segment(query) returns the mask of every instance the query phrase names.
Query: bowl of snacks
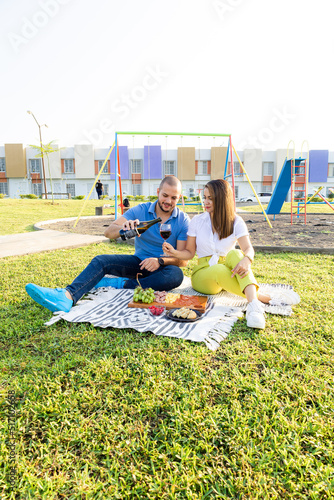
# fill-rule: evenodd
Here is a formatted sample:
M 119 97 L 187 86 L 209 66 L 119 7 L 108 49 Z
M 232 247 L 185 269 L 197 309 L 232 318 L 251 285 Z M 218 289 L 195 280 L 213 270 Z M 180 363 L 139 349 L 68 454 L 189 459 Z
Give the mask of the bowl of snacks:
M 167 314 L 166 313 L 167 318 L 168 318 L 174 321 L 181 322 L 192 322 L 196 321 L 202 317 L 202 313 L 196 310 L 190 309 L 186 307 L 181 307 L 183 308 L 173 309 L 169 310 Z
M 153 305 L 149 307 L 148 310 L 150 314 L 151 315 L 155 317 L 161 316 L 164 313 L 165 309 L 163 306 L 153 306 Z

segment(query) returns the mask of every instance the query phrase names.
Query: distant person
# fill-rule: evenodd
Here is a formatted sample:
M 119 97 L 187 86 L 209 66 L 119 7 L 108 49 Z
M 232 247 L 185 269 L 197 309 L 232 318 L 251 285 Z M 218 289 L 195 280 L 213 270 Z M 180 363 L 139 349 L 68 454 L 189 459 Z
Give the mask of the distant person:
M 126 208 L 129 208 L 130 207 L 130 203 L 128 199 L 129 198 L 124 198 L 123 202 L 123 206 Z
M 99 178 L 96 184 L 96 186 L 95 186 L 98 198 L 99 199 L 101 199 L 102 195 L 104 191 L 104 188 L 102 183 Z

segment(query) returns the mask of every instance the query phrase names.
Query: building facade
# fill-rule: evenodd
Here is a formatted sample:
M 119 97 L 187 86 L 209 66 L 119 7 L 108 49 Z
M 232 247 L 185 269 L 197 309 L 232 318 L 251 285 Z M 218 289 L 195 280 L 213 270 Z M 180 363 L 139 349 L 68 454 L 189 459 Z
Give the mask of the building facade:
M 119 147 L 119 157 L 123 195 L 155 195 L 162 178 L 167 175 L 175 175 L 182 181 L 183 193 L 188 196 L 195 196 L 210 179 L 224 178 L 227 151 L 227 147 L 213 147 L 209 149 L 197 149 L 193 147 L 182 147 L 162 151 L 161 145 L 151 145 L 138 148 Z M 67 193 L 72 197 L 88 194 L 109 152 L 107 148 L 94 149 L 92 145 L 77 145 L 72 147 L 62 148 L 45 159 L 45 179 L 48 193 L 51 193 L 51 182 L 55 196 L 63 196 Z M 39 196 L 45 193 L 42 163 L 41 159 L 36 157 L 35 150 L 22 144 L 6 144 L 0 147 L 0 193 L 12 198 L 18 198 L 22 195 L 33 194 Z M 257 192 L 273 192 L 286 156 L 286 149 L 279 149 L 275 151 L 264 151 L 260 149 L 246 149 L 238 154 L 254 187 Z M 334 186 L 334 151 L 322 150 L 310 150 L 308 193 L 313 193 L 313 189 L 323 186 L 322 194 L 327 197 Z M 252 194 L 252 190 L 235 156 L 234 155 L 235 193 L 237 200 Z M 104 194 L 113 196 L 115 185 L 115 155 L 112 153 L 100 177 L 104 187 Z M 231 166 L 228 160 L 227 174 L 231 180 Z M 95 189 L 91 198 L 97 197 Z M 296 158 L 300 155 L 297 151 Z

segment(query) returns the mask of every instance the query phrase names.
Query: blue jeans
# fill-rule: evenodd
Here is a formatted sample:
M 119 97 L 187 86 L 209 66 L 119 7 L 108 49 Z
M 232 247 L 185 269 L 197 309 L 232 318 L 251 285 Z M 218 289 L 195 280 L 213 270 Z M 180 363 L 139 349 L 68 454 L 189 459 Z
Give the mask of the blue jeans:
M 89 265 L 77 276 L 71 284 L 66 287 L 72 296 L 74 304 L 84 295 L 90 291 L 106 274 L 110 274 L 120 277 L 128 278 L 123 288 L 130 289 L 134 289 L 138 284 L 135 278 L 138 272 L 143 274 L 138 278 L 143 288 L 152 288 L 159 291 L 165 290 L 168 291 L 180 285 L 183 280 L 183 272 L 179 267 L 172 265 L 159 267 L 156 271 L 152 272 L 145 270 L 141 270 L 139 266 L 141 259 L 133 255 L 100 255 L 93 258 Z

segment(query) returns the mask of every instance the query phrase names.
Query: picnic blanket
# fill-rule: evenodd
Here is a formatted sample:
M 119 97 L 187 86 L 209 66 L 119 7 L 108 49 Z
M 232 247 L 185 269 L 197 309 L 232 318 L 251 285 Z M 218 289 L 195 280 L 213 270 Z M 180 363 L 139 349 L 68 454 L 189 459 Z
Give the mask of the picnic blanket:
M 210 350 L 218 349 L 221 341 L 226 338 L 237 320 L 242 317 L 247 305 L 246 299 L 226 292 L 222 292 L 216 295 L 208 296 L 208 306 L 201 319 L 192 323 L 181 323 L 170 320 L 165 315 L 157 316 L 152 316 L 147 309 L 127 308 L 133 296 L 133 290 L 125 289 L 118 290 L 109 287 L 93 290 L 83 299 L 78 302 L 68 313 L 57 311 L 46 325 L 50 325 L 62 319 L 71 322 L 88 322 L 97 327 L 104 328 L 117 328 L 121 329 L 132 328 L 139 332 L 150 331 L 156 335 L 169 336 L 197 342 L 204 342 Z M 265 305 L 266 313 L 290 316 L 292 312 L 291 306 L 285 305 Z M 185 295 L 201 295 L 192 288 L 190 278 L 185 277 L 181 286 L 173 290 L 176 293 L 181 293 Z M 260 284 L 260 291 L 265 293 L 274 290 L 292 289 L 290 285 L 270 284 Z

